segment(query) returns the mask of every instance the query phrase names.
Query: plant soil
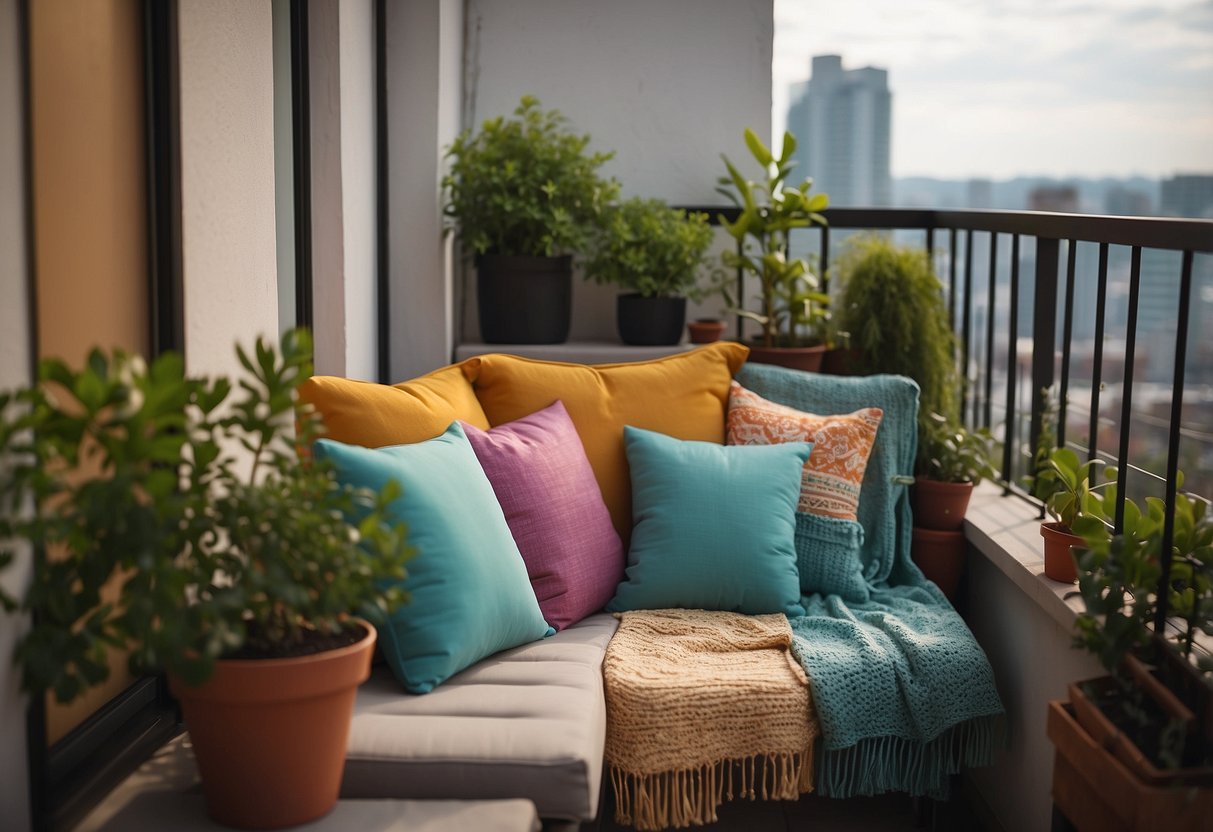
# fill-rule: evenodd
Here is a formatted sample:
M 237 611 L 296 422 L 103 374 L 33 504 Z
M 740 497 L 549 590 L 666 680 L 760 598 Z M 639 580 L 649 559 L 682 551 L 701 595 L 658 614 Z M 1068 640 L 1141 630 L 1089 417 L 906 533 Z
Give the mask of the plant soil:
M 353 623 L 349 627 L 334 633 L 327 633 L 309 629 L 301 630 L 299 640 L 293 643 L 282 643 L 278 642 L 268 645 L 265 638 L 259 635 L 253 627 L 249 627 L 249 637 L 242 648 L 224 656 L 225 659 L 248 660 L 258 660 L 300 657 L 342 648 L 356 643 L 365 637 L 367 630 L 362 624 Z
M 1147 696 L 1141 696 L 1139 702 L 1129 702 L 1116 684 L 1096 685 L 1083 685 L 1083 691 L 1116 728 L 1125 735 L 1152 764 L 1160 769 L 1168 768 L 1159 757 L 1159 739 L 1168 723 L 1168 716 Z M 1142 718 L 1135 717 L 1133 711 L 1138 711 Z

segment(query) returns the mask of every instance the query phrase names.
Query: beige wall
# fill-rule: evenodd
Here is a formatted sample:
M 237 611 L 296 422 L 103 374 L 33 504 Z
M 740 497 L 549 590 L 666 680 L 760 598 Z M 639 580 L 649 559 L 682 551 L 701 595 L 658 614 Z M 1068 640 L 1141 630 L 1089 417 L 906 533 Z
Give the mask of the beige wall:
M 142 9 L 138 0 L 98 0 L 88 3 L 47 2 L 30 4 L 30 67 L 34 252 L 39 357 L 58 356 L 80 364 L 93 346 L 146 352 L 148 343 L 147 257 L 143 89 Z M 47 741 L 55 742 L 131 683 L 124 653 L 111 653 L 109 680 L 64 707 L 48 699 Z
M 146 229 L 141 6 L 137 0 L 98 0 L 88 3 L 42 2 L 30 4 L 35 258 L 37 276 L 39 353 L 81 362 L 94 344 L 140 350 L 147 348 Z
M 189 372 L 239 372 L 233 349 L 234 342 L 250 343 L 259 334 L 275 339 L 278 327 L 274 171 L 272 21 L 270 0 L 190 0 L 179 5 L 183 277 L 186 355 Z

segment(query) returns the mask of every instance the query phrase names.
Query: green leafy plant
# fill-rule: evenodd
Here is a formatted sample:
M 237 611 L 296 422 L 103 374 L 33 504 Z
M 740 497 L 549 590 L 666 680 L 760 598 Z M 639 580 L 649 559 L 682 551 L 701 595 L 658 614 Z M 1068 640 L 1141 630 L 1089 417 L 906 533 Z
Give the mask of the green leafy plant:
M 570 132 L 567 119 L 557 110 L 543 111 L 537 98 L 524 95 L 512 119 L 498 117 L 486 120 L 477 133 L 465 129 L 450 146 L 445 155 L 451 160 L 449 173 L 441 180 L 445 195 L 444 214 L 459 229 L 465 245 L 478 254 L 549 256 L 582 251 L 605 209 L 618 194 L 618 182 L 600 177 L 599 170 L 614 153 L 585 153 L 591 137 Z
M 1034 478 L 1033 495 L 1045 501 L 1046 510 L 1064 527 L 1062 531 L 1072 531 L 1079 516 L 1087 515 L 1102 522 L 1107 516 L 1104 507 L 1108 494 L 1101 493 L 1101 489 L 1110 491 L 1114 497 L 1113 483 L 1109 482 L 1095 485 L 1091 483 L 1095 471 L 1106 464 L 1103 460 L 1097 458 L 1082 462 L 1075 451 L 1069 448 L 1054 448 Z M 1115 469 L 1107 469 L 1106 474 L 1109 478 L 1116 476 Z
M 660 200 L 632 198 L 608 210 L 592 256 L 585 265 L 586 276 L 600 283 L 612 283 L 627 291 L 638 293 L 645 297 L 696 296 L 700 269 L 704 263 L 705 253 L 714 236 L 706 214 L 672 209 Z
M 58 360 L 43 360 L 36 385 L 0 394 L 0 533 L 4 562 L 12 561 L 18 540 L 33 544 L 33 579 L 23 598 L 0 596 L 6 608 L 32 611 L 34 624 L 15 653 L 28 691 L 50 690 L 65 703 L 108 676 L 107 649 L 128 649 L 133 670 L 161 667 L 194 685 L 207 679 L 218 657 L 290 655 L 356 636 L 352 612 L 376 621 L 407 599 L 400 587 L 411 552 L 403 525 L 389 523 L 386 506 L 400 494 L 394 483 L 377 493 L 340 486 L 329 466 L 304 453 L 319 429 L 316 415 L 298 401 L 297 387 L 310 373 L 311 339 L 304 330 L 284 334 L 280 353 L 259 339 L 251 354 L 236 348 L 244 373 L 236 380 L 187 376 L 181 356 L 167 352 L 149 366 L 138 356 L 94 350 L 79 371 Z
M 918 383 L 920 390 L 920 415 L 939 414 L 953 422 L 958 416 L 958 376 L 954 360 L 954 336 L 949 326 L 942 285 L 934 272 L 927 252 L 900 247 L 882 236 L 867 236 L 850 239 L 837 265 L 837 277 L 842 290 L 835 304 L 833 326 L 850 334 L 850 346 L 859 351 L 857 370 L 861 373 L 890 373 L 908 376 Z M 929 423 L 920 430 L 920 439 L 930 433 Z
M 1193 495 L 1178 493 L 1175 502 L 1170 574 L 1166 587 L 1168 619 L 1175 624 L 1156 633 L 1151 626 L 1158 612 L 1166 504 L 1158 498 L 1147 498 L 1144 512 L 1132 500 L 1125 500 L 1122 532 L 1114 536 L 1106 523 L 1094 513 L 1079 514 L 1074 521 L 1073 531 L 1084 538 L 1086 548 L 1078 553 L 1079 589 L 1085 608 L 1075 622 L 1075 645 L 1092 653 L 1115 680 L 1122 712 L 1136 728 L 1136 741 L 1165 767 L 1213 764 L 1213 746 L 1208 739 L 1208 729 L 1192 733 L 1206 740 L 1189 741 L 1187 731 L 1166 720 L 1152 720 L 1141 690 L 1127 666 L 1126 657 L 1135 656 L 1155 664 L 1158 678 L 1191 707 L 1202 697 L 1193 694 L 1189 682 L 1194 667 L 1198 686 L 1213 688 L 1213 659 L 1196 645 L 1201 637 L 1213 636 L 1213 515 L 1206 501 Z M 1181 673 L 1174 672 L 1176 666 L 1157 653 L 1160 649 L 1174 652 L 1181 660 Z M 1205 701 L 1213 691 L 1204 690 Z
M 969 430 L 962 425 L 955 423 L 938 413 L 930 413 L 927 421 L 920 425 L 919 474 L 929 479 L 943 482 L 979 484 L 983 479 L 996 477 L 996 472 L 991 463 L 994 440 L 987 429 Z
M 761 344 L 765 347 L 791 347 L 820 343 L 829 317 L 829 297 L 819 290 L 820 283 L 808 258 L 794 258 L 789 255 L 788 234 L 793 229 L 827 224 L 822 212 L 828 205 L 828 196 L 824 194 L 809 195 L 813 180 L 807 178 L 795 186 L 785 182 L 795 163 L 791 159 L 796 147 L 796 138 L 789 132 L 785 132 L 779 156 L 775 157 L 752 130 L 746 128 L 745 136 L 746 145 L 765 176 L 757 182 L 746 179 L 727 157 L 722 156 L 729 174 L 720 178 L 717 190 L 741 210 L 734 223 L 721 218 L 721 223 L 740 246 L 741 251 L 724 251 L 722 258 L 725 266 L 755 275 L 759 284 L 759 311 L 741 308 L 742 298 L 734 298 L 726 291 L 725 297 L 731 312 L 756 321 L 762 328 Z

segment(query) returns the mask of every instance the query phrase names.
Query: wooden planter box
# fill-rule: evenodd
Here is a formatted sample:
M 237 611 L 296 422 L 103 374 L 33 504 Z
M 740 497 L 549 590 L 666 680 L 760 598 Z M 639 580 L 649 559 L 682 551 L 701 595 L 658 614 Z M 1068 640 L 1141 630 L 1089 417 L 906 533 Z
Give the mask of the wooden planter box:
M 1047 734 L 1055 747 L 1053 782 L 1053 802 L 1080 832 L 1207 832 L 1213 823 L 1213 788 L 1190 786 L 1166 787 L 1146 784 L 1088 735 L 1075 719 L 1069 703 L 1054 701 L 1049 703 Z

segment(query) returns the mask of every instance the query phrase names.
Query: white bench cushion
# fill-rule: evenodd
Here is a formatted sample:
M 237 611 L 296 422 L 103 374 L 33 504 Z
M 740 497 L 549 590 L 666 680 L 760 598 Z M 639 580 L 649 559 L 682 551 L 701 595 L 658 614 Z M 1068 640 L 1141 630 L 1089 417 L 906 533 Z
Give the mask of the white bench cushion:
M 341 796 L 360 798 L 417 798 L 473 800 L 515 798 L 531 799 L 544 819 L 591 820 L 597 812 L 603 763 L 606 717 L 601 668 L 606 647 L 618 624 L 612 616 L 599 613 L 547 639 L 496 654 L 459 673 L 426 695 L 408 695 L 386 667 L 378 667 L 358 692 Z

